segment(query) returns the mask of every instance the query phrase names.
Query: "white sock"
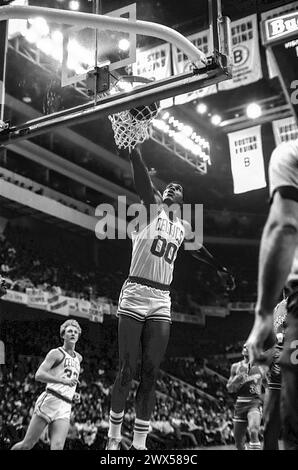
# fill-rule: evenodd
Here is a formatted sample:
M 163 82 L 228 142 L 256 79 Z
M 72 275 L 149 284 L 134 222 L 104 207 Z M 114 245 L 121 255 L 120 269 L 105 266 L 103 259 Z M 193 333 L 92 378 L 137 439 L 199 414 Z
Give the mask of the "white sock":
M 110 409 L 109 424 L 108 438 L 112 438 L 121 440 L 122 436 L 121 435 L 121 428 L 123 420 L 124 412 L 116 413 Z
M 249 442 L 248 446 L 248 450 L 261 450 L 261 443 L 259 442 L 254 442 L 256 443 Z
M 144 449 L 146 446 L 146 439 L 149 431 L 149 427 L 150 421 L 147 421 L 136 418 L 135 421 L 134 426 L 133 441 L 132 445 L 137 449 Z

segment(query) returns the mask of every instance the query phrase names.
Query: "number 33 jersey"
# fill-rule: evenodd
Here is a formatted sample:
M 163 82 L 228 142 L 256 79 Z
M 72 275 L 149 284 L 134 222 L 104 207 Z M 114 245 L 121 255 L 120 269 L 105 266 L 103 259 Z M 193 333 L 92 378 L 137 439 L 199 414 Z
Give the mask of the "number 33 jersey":
M 185 229 L 180 219 L 176 218 L 172 222 L 162 207 L 152 221 L 138 232 L 132 232 L 132 257 L 129 275 L 150 280 L 165 285 L 170 285 L 172 281 L 174 264 L 178 251 L 185 237 Z
M 61 359 L 61 362 L 56 365 L 51 369 L 51 373 L 58 379 L 69 378 L 69 379 L 74 378 L 78 379 L 80 372 L 80 361 L 77 354 L 75 352 L 73 357 L 68 353 L 61 347 L 57 348 L 63 355 L 63 359 Z M 73 386 L 65 385 L 61 383 L 50 383 L 50 381 L 47 385 L 46 390 L 48 389 L 53 390 L 59 394 L 71 400 L 72 400 L 76 390 L 76 385 Z

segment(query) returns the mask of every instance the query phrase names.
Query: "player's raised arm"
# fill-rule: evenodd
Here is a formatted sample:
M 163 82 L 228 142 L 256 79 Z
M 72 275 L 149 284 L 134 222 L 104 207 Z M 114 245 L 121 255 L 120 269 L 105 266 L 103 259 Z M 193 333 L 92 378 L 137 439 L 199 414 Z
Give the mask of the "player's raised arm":
M 77 383 L 77 379 L 61 378 L 57 378 L 51 373 L 51 369 L 56 365 L 60 363 L 63 358 L 63 354 L 57 349 L 53 349 L 48 353 L 46 357 L 42 363 L 39 367 L 35 375 L 35 380 L 44 383 L 60 383 L 66 385 L 72 386 Z
M 137 148 L 132 149 L 130 154 L 131 165 L 132 163 L 133 176 L 136 190 L 142 202 L 147 206 L 161 202 L 161 197 L 158 191 L 154 186 L 152 182 L 147 168 L 142 158 L 141 152 L 139 147 L 135 147 Z
M 297 264 L 295 254 L 298 243 L 298 188 L 297 165 L 297 141 L 280 144 L 272 153 L 269 166 L 269 176 L 271 203 L 270 211 L 262 235 L 260 247 L 258 282 L 258 297 L 255 310 L 255 322 L 247 342 L 250 353 L 251 360 L 263 361 L 263 350 L 270 346 L 274 343 L 273 318 L 273 311 L 292 267 L 292 275 L 296 276 Z

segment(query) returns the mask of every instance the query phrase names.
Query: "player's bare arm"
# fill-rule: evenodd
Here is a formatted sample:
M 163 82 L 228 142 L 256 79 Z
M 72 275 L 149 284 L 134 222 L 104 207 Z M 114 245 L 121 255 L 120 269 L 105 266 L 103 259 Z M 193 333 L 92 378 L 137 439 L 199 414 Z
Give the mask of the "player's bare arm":
M 247 375 L 242 373 L 237 373 L 238 366 L 237 362 L 236 364 L 232 364 L 231 368 L 230 377 L 227 383 L 227 389 L 229 393 L 236 393 L 246 380 L 247 379 Z
M 142 158 L 141 151 L 139 147 L 135 147 L 137 148 L 132 149 L 130 154 L 130 158 L 133 172 L 133 176 L 136 190 L 141 200 L 145 206 L 150 206 L 150 204 L 159 204 L 162 202 L 162 198 L 160 194 L 153 184 L 151 179 L 147 168 Z
M 270 347 L 274 344 L 275 336 L 273 330 L 273 312 L 291 269 L 293 259 L 296 247 L 298 243 L 298 202 L 288 199 L 283 199 L 278 192 L 274 196 L 270 211 L 269 216 L 264 229 L 261 241 L 259 264 L 258 295 L 256 310 L 255 322 L 247 343 L 250 354 L 251 360 L 264 360 L 263 355 L 263 348 Z M 266 346 L 266 339 L 268 342 Z
M 267 222 L 265 226 L 262 238 L 261 245 L 259 269 L 259 293 L 256 308 L 257 313 L 262 316 L 272 315 L 291 268 L 295 250 L 298 243 L 298 202 L 289 199 L 285 199 L 277 192 L 274 197 Z
M 72 400 L 73 402 L 73 403 L 77 404 L 81 402 L 81 394 L 79 392 L 75 392 L 75 393 Z M 80 363 L 80 365 L 83 359 L 82 355 L 80 353 L 76 352 L 78 358 Z M 79 384 L 79 381 L 78 382 Z
M 267 366 L 260 366 L 260 370 L 262 377 L 262 384 L 265 389 L 267 387 L 269 382 L 268 373 L 269 367 Z M 270 357 L 272 360 L 272 355 Z
M 35 375 L 35 380 L 44 383 L 61 383 L 65 385 L 73 386 L 77 384 L 78 380 L 73 378 L 72 379 L 66 378 L 62 378 L 58 379 L 51 373 L 51 369 L 63 359 L 63 355 L 58 349 L 52 349 L 47 355 L 45 359 L 39 367 Z

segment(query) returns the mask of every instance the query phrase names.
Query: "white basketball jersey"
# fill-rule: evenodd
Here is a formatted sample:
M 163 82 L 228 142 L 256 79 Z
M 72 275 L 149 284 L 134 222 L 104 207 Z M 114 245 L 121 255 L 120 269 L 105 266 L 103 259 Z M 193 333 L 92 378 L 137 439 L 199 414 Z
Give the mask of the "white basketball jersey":
M 80 362 L 77 354 L 73 357 L 68 353 L 61 347 L 57 349 L 64 355 L 64 356 L 62 361 L 52 369 L 51 368 L 51 372 L 57 379 L 64 378 L 78 378 L 80 371 Z M 62 384 L 48 382 L 46 389 L 51 389 L 63 396 L 71 400 L 75 394 L 76 386 L 70 386 Z
M 164 209 L 161 209 L 151 222 L 139 231 L 132 233 L 132 242 L 133 246 L 132 253 L 132 257 L 129 275 L 146 279 L 169 286 L 172 281 L 174 264 L 178 250 L 184 239 L 185 233 L 185 229 L 180 219 L 176 218 L 175 222 L 170 220 Z

